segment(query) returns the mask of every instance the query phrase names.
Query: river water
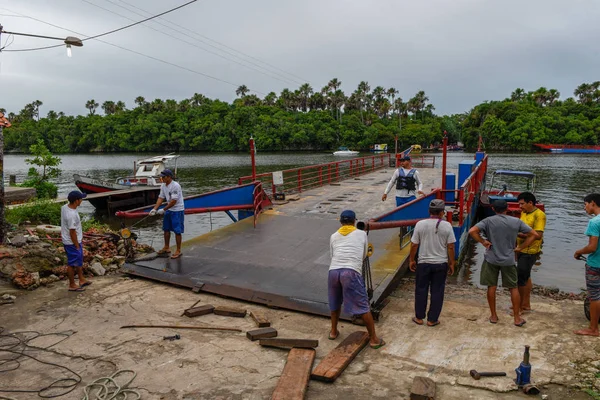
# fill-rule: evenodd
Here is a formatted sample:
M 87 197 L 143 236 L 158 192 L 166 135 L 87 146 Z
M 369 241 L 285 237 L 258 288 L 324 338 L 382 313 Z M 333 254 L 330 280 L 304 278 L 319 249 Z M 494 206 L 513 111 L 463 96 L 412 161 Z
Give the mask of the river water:
M 573 252 L 587 243 L 587 238 L 584 233 L 589 218 L 583 208 L 583 197 L 588 193 L 598 190 L 598 157 L 593 155 L 509 154 L 490 154 L 488 172 L 498 169 L 508 169 L 532 171 L 537 174 L 536 196 L 546 205 L 547 222 L 542 256 L 532 275 L 535 284 L 556 286 L 565 291 L 579 292 L 584 286 L 584 263 L 573 259 Z M 195 194 L 237 184 L 237 177 L 251 175 L 250 158 L 247 154 L 201 154 L 185 153 L 178 159 L 178 176 L 185 195 Z M 131 174 L 134 160 L 154 155 L 125 154 L 110 154 L 62 155 L 62 173 L 59 179 L 59 196 L 65 196 L 70 191 L 76 189 L 72 177 L 74 173 L 110 180 Z M 281 153 L 275 154 L 257 153 L 257 173 L 267 172 L 335 161 L 331 154 L 319 153 Z M 217 213 L 186 216 L 186 232 L 184 238 L 191 238 L 232 222 L 223 212 Z M 162 245 L 161 221 L 149 219 L 134 227 L 140 241 L 158 247 Z M 482 260 L 482 246 L 476 246 L 465 262 L 456 279 L 478 284 L 479 270 Z M 5 155 L 5 176 L 17 174 L 17 182 L 22 182 L 28 169 L 25 155 Z M 110 224 L 115 228 L 119 228 L 119 220 L 94 213 L 94 209 L 85 201 L 80 211 Z M 449 153 L 448 168 L 456 169 L 460 161 L 473 158 L 473 153 Z M 438 156 L 436 168 L 441 166 L 441 154 L 434 154 Z

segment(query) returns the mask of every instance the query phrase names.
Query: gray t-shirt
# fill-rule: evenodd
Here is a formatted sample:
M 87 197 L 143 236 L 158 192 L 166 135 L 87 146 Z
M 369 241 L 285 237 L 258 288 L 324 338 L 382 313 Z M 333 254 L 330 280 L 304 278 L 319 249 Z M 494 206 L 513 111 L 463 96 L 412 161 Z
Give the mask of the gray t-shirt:
M 503 266 L 515 265 L 515 255 L 514 250 L 516 246 L 516 240 L 519 233 L 529 233 L 532 229 L 519 219 L 514 217 L 503 214 L 498 214 L 493 216 L 486 218 L 475 225 L 480 231 L 483 236 L 485 236 L 492 245 L 485 253 L 484 257 L 486 261 L 492 264 Z
M 436 218 L 427 219 L 419 221 L 416 225 L 412 235 L 411 242 L 415 244 L 419 244 L 419 249 L 418 262 L 423 263 L 440 264 L 449 262 L 448 258 L 447 245 L 456 242 L 455 236 L 451 225 L 448 221 L 440 220 Z M 436 230 L 436 226 L 439 223 Z

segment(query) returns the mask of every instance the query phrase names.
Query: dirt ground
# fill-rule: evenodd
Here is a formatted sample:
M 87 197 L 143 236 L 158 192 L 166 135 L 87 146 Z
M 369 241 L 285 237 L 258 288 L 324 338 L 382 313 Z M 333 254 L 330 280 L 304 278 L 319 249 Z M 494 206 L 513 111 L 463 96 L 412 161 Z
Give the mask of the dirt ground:
M 66 366 L 81 375 L 83 382 L 61 399 L 82 399 L 85 384 L 121 369 L 132 369 L 138 374 L 131 386 L 137 387 L 143 399 L 268 399 L 273 392 L 286 361 L 287 351 L 260 346 L 246 338 L 245 332 L 256 327 L 249 316 L 244 319 L 210 315 L 189 319 L 180 313 L 200 299 L 201 304 L 230 305 L 260 311 L 266 315 L 282 337 L 319 339 L 315 365 L 340 342 L 327 340 L 329 319 L 254 305 L 145 280 L 115 275 L 96 278 L 84 293 L 67 293 L 65 282 L 56 282 L 32 292 L 20 291 L 14 304 L 0 306 L 0 326 L 4 328 L 4 335 L 19 331 L 36 331 L 44 334 L 71 331 L 76 332 L 47 351 L 30 350 L 25 353 L 44 361 Z M 509 297 L 504 293 L 499 293 L 500 321 L 497 325 L 490 325 L 484 292 L 471 286 L 449 286 L 439 327 L 418 326 L 412 322 L 413 298 L 412 282 L 408 279 L 395 291 L 376 328 L 388 344 L 379 350 L 365 348 L 334 384 L 311 381 L 306 399 L 408 399 L 413 378 L 417 376 L 429 377 L 437 383 L 437 399 L 511 399 L 540 398 L 543 393 L 549 399 L 590 399 L 582 390 L 600 384 L 600 339 L 574 336 L 571 331 L 587 324 L 581 301 L 565 300 L 559 301 L 536 296 L 532 300 L 533 313 L 526 316 L 527 324 L 522 328 L 514 327 L 507 312 Z M 70 376 L 57 367 L 23 357 L 18 370 L 0 373 L 0 389 L 36 390 L 57 379 Z M 531 346 L 532 377 L 542 390 L 539 396 L 527 396 L 518 391 L 513 381 L 526 344 Z M 241 328 L 243 333 L 162 329 L 119 329 L 128 324 L 207 324 Z M 482 371 L 505 371 L 509 376 L 475 381 L 468 375 L 471 369 Z M 65 337 L 46 336 L 31 342 L 34 346 L 45 347 Z M 0 393 L 14 399 L 36 399 L 37 393 Z M 364 328 L 343 322 L 341 326 L 341 337 Z M 163 336 L 180 334 L 182 339 L 173 341 L 163 340 Z M 3 335 L 0 349 L 7 349 L 7 337 Z

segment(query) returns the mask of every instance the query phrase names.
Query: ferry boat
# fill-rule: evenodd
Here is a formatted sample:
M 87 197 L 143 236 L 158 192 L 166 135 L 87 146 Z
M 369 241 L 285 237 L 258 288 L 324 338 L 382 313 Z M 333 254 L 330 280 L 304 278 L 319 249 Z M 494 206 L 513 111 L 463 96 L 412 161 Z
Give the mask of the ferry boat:
M 538 148 L 543 151 L 558 154 L 600 154 L 600 145 L 578 145 L 556 144 L 533 144 Z

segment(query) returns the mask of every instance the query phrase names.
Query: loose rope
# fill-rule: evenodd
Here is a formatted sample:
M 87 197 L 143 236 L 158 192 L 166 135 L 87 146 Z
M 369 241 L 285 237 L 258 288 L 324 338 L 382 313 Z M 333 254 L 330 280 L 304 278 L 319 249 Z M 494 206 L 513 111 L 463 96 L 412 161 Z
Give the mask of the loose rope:
M 137 376 L 136 372 L 132 370 L 119 370 L 112 375 L 107 377 L 102 377 L 97 379 L 93 382 L 85 386 L 84 391 L 84 396 L 82 400 L 137 400 L 141 399 L 141 395 L 136 389 L 130 389 L 129 386 Z M 132 374 L 131 379 L 121 386 L 117 383 L 116 379 L 119 375 L 128 373 Z

